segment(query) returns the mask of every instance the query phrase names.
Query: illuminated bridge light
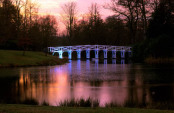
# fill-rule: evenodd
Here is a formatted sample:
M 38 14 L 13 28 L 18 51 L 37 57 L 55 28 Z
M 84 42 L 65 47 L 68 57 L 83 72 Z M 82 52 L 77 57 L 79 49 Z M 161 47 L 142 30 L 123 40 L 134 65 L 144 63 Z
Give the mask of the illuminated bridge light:
M 111 51 L 112 53 L 112 58 L 115 59 L 116 59 L 117 52 L 121 52 L 121 58 L 124 59 L 125 57 L 125 53 L 128 52 L 128 56 L 131 57 L 132 55 L 132 47 L 128 46 L 119 46 L 103 45 L 79 45 L 75 46 L 69 46 L 53 47 L 48 47 L 48 51 L 54 55 L 56 53 L 58 53 L 60 59 L 64 58 L 63 57 L 63 53 L 66 52 L 68 52 L 68 59 L 72 59 L 72 52 L 76 51 L 77 53 L 77 59 L 81 59 L 81 53 L 82 51 L 86 51 L 86 59 L 90 59 L 90 51 L 95 51 L 95 58 L 98 59 L 99 57 L 99 51 L 101 51 L 102 50 L 104 54 L 104 59 L 107 59 L 108 57 L 108 52 Z

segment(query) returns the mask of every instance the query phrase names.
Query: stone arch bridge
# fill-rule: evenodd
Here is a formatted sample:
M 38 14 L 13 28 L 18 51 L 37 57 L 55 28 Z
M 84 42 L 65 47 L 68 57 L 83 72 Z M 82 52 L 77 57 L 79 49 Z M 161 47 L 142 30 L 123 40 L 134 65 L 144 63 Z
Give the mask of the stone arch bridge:
M 86 51 L 86 58 L 89 59 L 90 59 L 90 51 L 95 51 L 95 58 L 98 59 L 99 57 L 99 51 L 101 51 L 102 50 L 104 54 L 104 58 L 107 59 L 108 57 L 107 53 L 109 52 L 107 51 L 111 51 L 112 53 L 112 57 L 114 60 L 117 56 L 116 55 L 117 51 L 120 51 L 121 53 L 121 58 L 125 58 L 125 52 L 128 52 L 129 53 L 129 57 L 131 56 L 132 52 L 132 47 L 128 46 L 119 46 L 103 45 L 78 45 L 74 46 L 68 46 L 52 47 L 48 47 L 48 51 L 54 55 L 56 53 L 58 53 L 60 59 L 64 58 L 63 57 L 63 53 L 66 52 L 68 52 L 68 59 L 72 59 L 72 52 L 76 51 L 77 53 L 77 58 L 80 59 L 81 59 L 81 53 L 82 51 Z

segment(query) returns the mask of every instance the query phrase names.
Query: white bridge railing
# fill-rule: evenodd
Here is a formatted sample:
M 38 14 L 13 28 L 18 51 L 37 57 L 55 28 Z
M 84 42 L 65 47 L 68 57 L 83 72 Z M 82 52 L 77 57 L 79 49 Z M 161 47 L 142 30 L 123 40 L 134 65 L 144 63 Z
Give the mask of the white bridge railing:
M 78 45 L 76 46 L 68 46 L 52 47 L 48 47 L 48 51 L 52 53 L 54 55 L 56 53 L 60 54 L 59 55 L 59 58 L 63 58 L 63 54 L 64 52 L 68 52 L 68 58 L 71 59 L 72 59 L 72 52 L 76 51 L 77 53 L 77 58 L 80 59 L 81 57 L 81 53 L 82 51 L 86 51 L 86 58 L 89 59 L 90 57 L 90 51 L 94 50 L 95 52 L 95 58 L 99 58 L 99 51 L 101 51 L 101 49 L 104 53 L 104 58 L 107 59 L 107 55 L 108 51 L 112 51 L 112 58 L 116 58 L 116 52 L 119 51 L 121 52 L 121 58 L 125 58 L 125 52 L 128 52 L 129 54 L 129 56 L 131 56 L 132 50 L 131 51 L 132 47 L 128 46 L 119 46 L 103 45 Z

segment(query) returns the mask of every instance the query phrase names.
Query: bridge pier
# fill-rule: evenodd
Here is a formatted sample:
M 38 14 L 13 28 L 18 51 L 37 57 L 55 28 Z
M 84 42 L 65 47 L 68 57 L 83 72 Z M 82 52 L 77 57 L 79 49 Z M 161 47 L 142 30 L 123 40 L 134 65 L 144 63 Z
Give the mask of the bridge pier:
M 107 59 L 104 59 L 104 64 L 107 64 Z
M 112 58 L 115 59 L 116 59 L 116 52 L 118 52 L 114 50 L 113 52 L 112 50 Z
M 130 50 L 128 53 L 129 58 L 132 57 L 132 52 Z
M 98 59 L 99 57 L 99 51 L 97 50 L 95 50 L 95 58 Z
M 72 58 L 72 51 L 68 51 L 68 59 L 71 60 Z
M 125 57 L 125 50 L 122 50 L 121 53 L 121 58 L 124 59 Z
M 104 52 L 104 59 L 107 59 L 107 50 L 102 51 Z
M 81 59 L 81 50 L 78 50 L 77 53 L 77 59 Z
M 122 59 L 121 62 L 121 64 L 125 64 L 125 59 Z
M 89 59 L 90 59 L 90 50 L 86 50 L 86 58 Z
M 62 59 L 63 59 L 63 51 L 59 51 L 58 54 L 59 52 L 59 58 Z

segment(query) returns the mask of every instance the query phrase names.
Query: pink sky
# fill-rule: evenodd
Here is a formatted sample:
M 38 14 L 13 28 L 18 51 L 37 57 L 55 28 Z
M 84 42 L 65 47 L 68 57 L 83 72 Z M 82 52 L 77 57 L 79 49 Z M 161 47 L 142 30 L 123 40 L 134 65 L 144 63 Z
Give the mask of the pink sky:
M 73 1 L 77 3 L 77 7 L 78 15 L 79 16 L 82 14 L 88 13 L 89 9 L 89 7 L 90 7 L 92 3 L 98 3 L 96 4 L 100 5 L 100 13 L 103 19 L 104 18 L 108 16 L 113 14 L 112 12 L 103 8 L 103 6 L 105 3 L 109 3 L 111 1 L 109 0 L 37 0 L 38 3 L 40 7 L 39 8 L 39 13 L 43 15 L 47 14 L 54 15 L 57 17 L 59 25 L 59 30 L 60 28 L 62 32 L 65 28 L 63 24 L 61 22 L 61 18 L 60 13 L 62 13 L 62 11 L 61 6 L 66 3 L 70 1 Z

